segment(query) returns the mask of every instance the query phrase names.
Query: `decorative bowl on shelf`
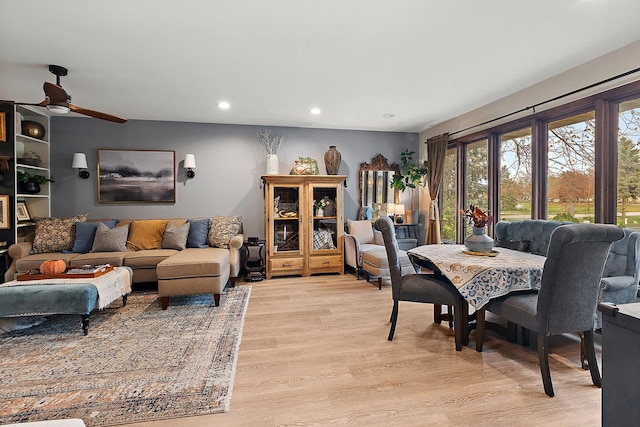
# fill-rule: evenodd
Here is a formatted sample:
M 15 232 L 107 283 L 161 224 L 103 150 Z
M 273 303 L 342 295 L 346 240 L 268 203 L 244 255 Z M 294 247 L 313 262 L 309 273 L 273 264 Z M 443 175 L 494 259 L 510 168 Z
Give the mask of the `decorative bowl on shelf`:
M 43 140 L 45 136 L 45 127 L 41 124 L 35 121 L 23 120 L 21 126 L 22 134 L 30 137 L 38 139 Z
M 20 160 L 21 163 L 26 165 L 37 166 L 42 162 L 41 158 L 38 154 L 38 153 L 31 151 L 29 151 L 24 153 Z

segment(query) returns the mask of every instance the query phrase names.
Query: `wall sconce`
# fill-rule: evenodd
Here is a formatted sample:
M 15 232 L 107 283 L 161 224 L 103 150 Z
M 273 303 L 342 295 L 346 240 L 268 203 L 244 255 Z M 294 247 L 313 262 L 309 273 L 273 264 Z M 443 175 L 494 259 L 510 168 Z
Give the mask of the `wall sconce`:
M 187 177 L 191 179 L 195 177 L 195 172 L 193 169 L 197 168 L 196 167 L 194 154 L 186 154 L 185 157 L 183 167 L 185 169 L 187 169 L 186 174 Z
M 89 178 L 90 174 L 87 168 L 87 162 L 86 157 L 84 153 L 74 153 L 72 161 L 72 168 L 78 169 L 78 176 L 83 179 Z

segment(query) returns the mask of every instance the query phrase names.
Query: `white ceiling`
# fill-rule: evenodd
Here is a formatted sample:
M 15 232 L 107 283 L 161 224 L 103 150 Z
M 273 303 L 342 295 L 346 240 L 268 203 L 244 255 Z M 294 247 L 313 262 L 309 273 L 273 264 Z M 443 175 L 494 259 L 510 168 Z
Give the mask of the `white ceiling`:
M 43 99 L 42 82 L 56 80 L 48 71 L 48 63 L 66 66 L 70 72 L 61 82 L 76 105 L 132 119 L 417 132 L 498 99 L 640 39 L 640 0 L 488 0 L 120 0 L 98 1 L 76 0 L 0 0 L 0 99 L 39 103 Z M 223 111 L 216 107 L 220 100 L 231 102 L 231 109 Z M 309 112 L 310 107 L 321 107 L 322 113 L 314 117 Z

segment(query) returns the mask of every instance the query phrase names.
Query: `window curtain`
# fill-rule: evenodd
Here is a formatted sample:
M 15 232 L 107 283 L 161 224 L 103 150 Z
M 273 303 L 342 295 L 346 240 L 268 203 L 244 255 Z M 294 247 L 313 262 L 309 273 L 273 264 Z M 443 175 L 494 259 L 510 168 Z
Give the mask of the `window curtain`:
M 425 244 L 437 244 L 441 243 L 440 226 L 440 210 L 438 204 L 438 195 L 443 176 L 449 133 L 427 139 L 427 156 L 429 164 L 428 178 L 430 199 L 429 218 L 427 222 L 427 230 Z

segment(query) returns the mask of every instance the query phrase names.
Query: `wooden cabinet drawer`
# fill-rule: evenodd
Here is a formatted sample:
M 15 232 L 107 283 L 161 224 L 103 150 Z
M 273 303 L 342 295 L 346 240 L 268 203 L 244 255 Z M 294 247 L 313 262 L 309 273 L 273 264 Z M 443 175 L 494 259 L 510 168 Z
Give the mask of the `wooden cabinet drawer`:
M 273 258 L 273 257 L 269 259 L 269 268 L 272 273 L 281 272 L 286 272 L 290 271 L 294 272 L 298 272 L 303 270 L 303 258 Z
M 343 264 L 343 257 L 340 255 L 333 255 L 331 256 L 311 256 L 309 262 L 309 266 L 313 273 L 323 272 L 325 270 L 328 272 L 342 272 L 344 267 Z

